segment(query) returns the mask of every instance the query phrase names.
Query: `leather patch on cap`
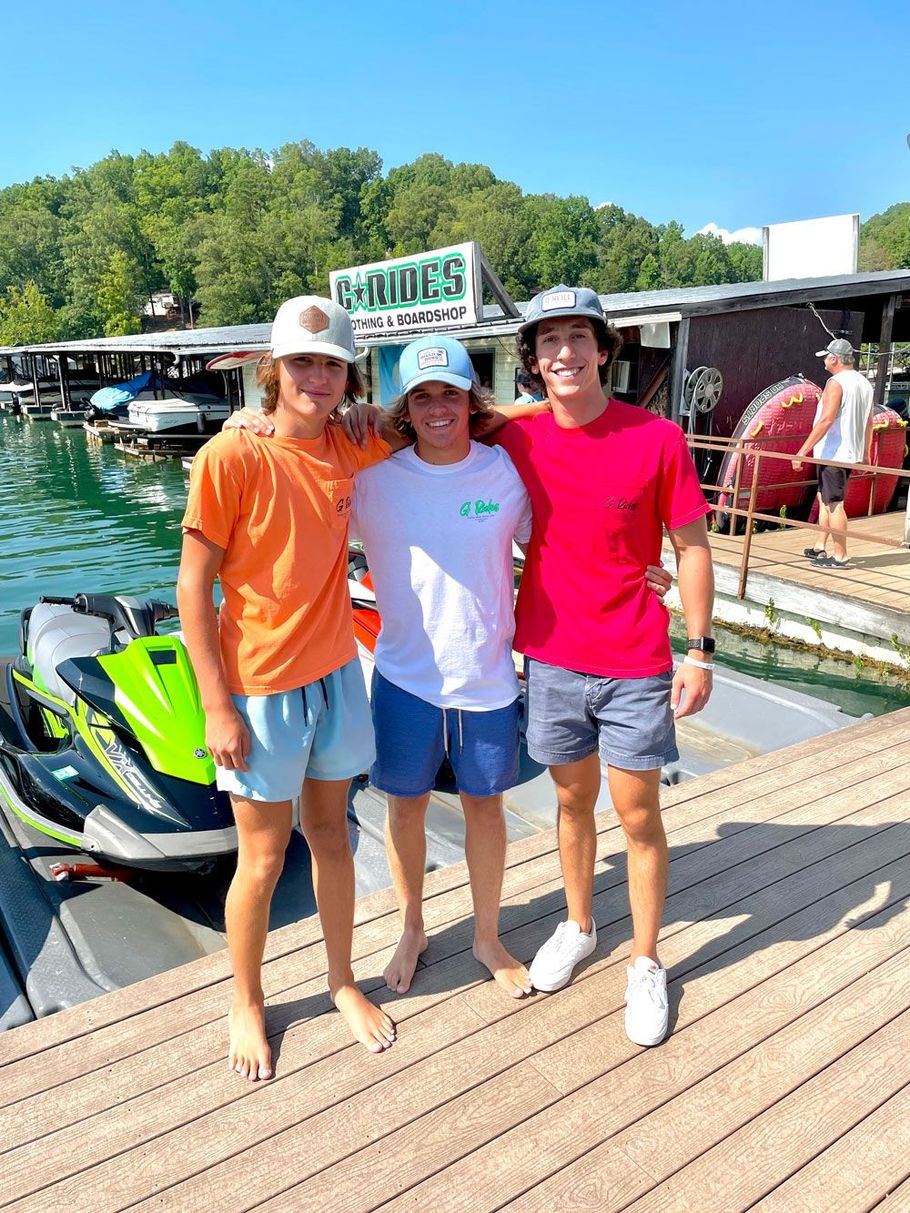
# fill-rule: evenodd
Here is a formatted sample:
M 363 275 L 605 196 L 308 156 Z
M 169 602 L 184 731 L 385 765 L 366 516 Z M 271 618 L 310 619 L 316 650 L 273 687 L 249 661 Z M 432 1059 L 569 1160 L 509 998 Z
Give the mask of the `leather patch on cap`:
M 325 312 L 317 306 L 312 305 L 299 314 L 299 323 L 301 327 L 314 334 L 323 331 L 329 327 L 329 319 Z

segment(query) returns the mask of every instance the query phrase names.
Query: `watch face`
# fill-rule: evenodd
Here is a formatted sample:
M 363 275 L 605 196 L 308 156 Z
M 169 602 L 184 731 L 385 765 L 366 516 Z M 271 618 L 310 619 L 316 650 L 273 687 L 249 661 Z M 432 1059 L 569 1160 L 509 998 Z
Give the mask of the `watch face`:
M 699 650 L 707 653 L 711 653 L 715 652 L 716 647 L 714 639 L 709 637 L 700 637 L 698 638 L 689 638 L 687 642 L 689 650 Z

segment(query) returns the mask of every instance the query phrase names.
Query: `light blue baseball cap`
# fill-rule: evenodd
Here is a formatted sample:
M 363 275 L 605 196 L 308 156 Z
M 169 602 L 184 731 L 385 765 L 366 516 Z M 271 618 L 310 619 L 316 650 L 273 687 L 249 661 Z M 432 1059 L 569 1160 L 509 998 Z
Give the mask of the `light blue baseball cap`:
M 442 382 L 467 391 L 475 384 L 476 377 L 470 357 L 464 346 L 453 337 L 428 335 L 417 339 L 406 346 L 401 355 L 398 366 L 398 376 L 402 395 L 406 394 L 415 387 L 426 382 Z

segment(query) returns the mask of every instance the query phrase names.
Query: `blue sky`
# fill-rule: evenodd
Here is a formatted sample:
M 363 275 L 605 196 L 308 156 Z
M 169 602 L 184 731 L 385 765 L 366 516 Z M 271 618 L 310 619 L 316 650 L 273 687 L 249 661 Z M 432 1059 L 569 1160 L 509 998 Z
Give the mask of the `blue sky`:
M 863 219 L 910 196 L 910 92 L 906 66 L 910 13 L 907 1 L 858 3 L 771 0 L 758 4 L 511 0 L 368 4 L 272 0 L 258 8 L 236 0 L 136 3 L 132 0 L 42 0 L 3 13 L 5 98 L 0 114 L 0 186 L 89 164 L 109 152 L 163 151 L 180 138 L 205 151 L 218 146 L 273 148 L 304 138 L 323 148 L 368 146 L 381 154 L 386 170 L 428 151 L 482 164 L 528 191 L 586 195 L 594 205 L 609 200 L 656 223 L 678 218 L 690 234 L 711 222 L 727 230 L 859 210 Z

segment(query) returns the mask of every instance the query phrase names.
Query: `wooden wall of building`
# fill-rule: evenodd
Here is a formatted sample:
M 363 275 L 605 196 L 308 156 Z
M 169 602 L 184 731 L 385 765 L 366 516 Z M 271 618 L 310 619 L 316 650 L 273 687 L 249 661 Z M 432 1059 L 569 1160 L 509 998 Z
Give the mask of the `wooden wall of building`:
M 798 372 L 822 386 L 827 378 L 821 359 L 815 357 L 815 351 L 823 348 L 830 339 L 813 313 L 804 307 L 776 307 L 763 309 L 737 311 L 716 315 L 691 317 L 687 365 L 690 371 L 699 366 L 718 367 L 724 376 L 723 392 L 713 418 L 714 433 L 729 435 L 751 400 L 766 387 Z M 839 336 L 847 336 L 858 348 L 863 326 L 863 313 L 828 308 L 817 310 L 827 327 Z

